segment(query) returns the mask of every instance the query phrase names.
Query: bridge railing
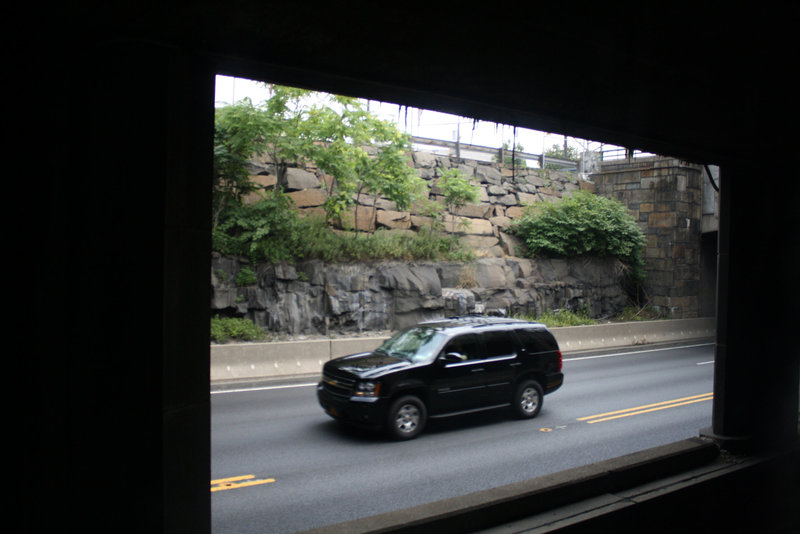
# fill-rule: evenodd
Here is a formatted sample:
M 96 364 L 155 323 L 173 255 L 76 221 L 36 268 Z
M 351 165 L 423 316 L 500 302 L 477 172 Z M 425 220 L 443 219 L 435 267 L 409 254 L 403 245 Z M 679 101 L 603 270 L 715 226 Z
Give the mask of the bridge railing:
M 475 159 L 486 161 L 504 161 L 513 154 L 516 161 L 537 162 L 540 168 L 551 165 L 563 170 L 576 170 L 578 163 L 570 160 L 533 153 L 517 151 L 501 148 L 495 148 L 464 143 L 416 136 L 411 136 L 412 145 L 437 148 L 446 150 L 448 154 L 463 158 L 466 153 L 478 155 Z

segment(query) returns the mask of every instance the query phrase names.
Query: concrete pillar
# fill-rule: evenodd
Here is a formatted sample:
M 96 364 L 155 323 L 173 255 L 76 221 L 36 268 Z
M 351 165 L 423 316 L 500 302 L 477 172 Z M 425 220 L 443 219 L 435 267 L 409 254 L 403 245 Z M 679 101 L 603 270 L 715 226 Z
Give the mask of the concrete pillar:
M 717 301 L 717 329 L 712 427 L 701 434 L 716 438 L 728 450 L 757 451 L 781 449 L 797 441 L 799 372 L 798 361 L 799 347 L 797 315 L 797 261 L 798 257 L 797 218 L 793 215 L 798 199 L 797 187 L 787 191 L 773 191 L 764 195 L 754 195 L 755 190 L 769 192 L 769 174 L 775 171 L 765 166 L 736 162 L 722 168 Z
M 42 458 L 38 474 L 27 474 L 41 492 L 36 508 L 47 512 L 29 516 L 37 531 L 49 531 L 73 523 L 86 533 L 114 530 L 110 525 L 124 524 L 123 531 L 210 533 L 210 462 L 209 333 L 210 212 L 213 135 L 214 70 L 205 61 L 188 51 L 115 37 L 93 48 L 65 52 L 60 70 L 45 72 L 62 90 L 47 99 L 60 114 L 48 124 L 47 141 L 59 151 L 54 156 L 37 149 L 47 186 L 40 186 L 47 204 L 26 210 L 46 217 L 47 246 L 37 248 L 43 292 L 35 302 L 53 304 L 36 358 L 27 358 L 40 366 L 28 374 L 36 383 L 31 400 L 40 404 L 35 425 Z M 28 121 L 40 129 L 43 124 L 32 115 Z

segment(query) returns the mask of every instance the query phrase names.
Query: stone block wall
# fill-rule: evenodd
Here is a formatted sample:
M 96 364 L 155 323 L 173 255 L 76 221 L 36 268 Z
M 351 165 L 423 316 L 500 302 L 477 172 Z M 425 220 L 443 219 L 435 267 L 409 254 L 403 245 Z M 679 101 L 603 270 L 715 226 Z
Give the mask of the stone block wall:
M 625 306 L 618 263 L 597 265 L 585 259 L 560 263 L 556 260 L 521 261 L 517 256 L 518 241 L 506 231 L 528 204 L 557 200 L 575 190 L 584 189 L 622 201 L 638 221 L 646 237 L 645 264 L 647 275 L 644 288 L 652 306 L 674 318 L 692 318 L 700 316 L 702 168 L 675 159 L 659 157 L 606 162 L 586 181 L 576 174 L 540 169 L 511 169 L 502 165 L 414 151 L 411 161 L 419 176 L 430 183 L 430 200 L 441 201 L 443 197 L 435 184 L 444 171 L 455 167 L 479 187 L 479 201 L 446 216 L 445 230 L 450 230 L 451 215 L 457 218 L 456 230 L 480 260 L 474 265 L 414 265 L 413 272 L 401 275 L 402 266 L 319 266 L 315 264 L 304 268 L 314 276 L 289 272 L 294 267 L 262 266 L 258 287 L 236 288 L 213 276 L 215 296 L 211 311 L 237 310 L 273 332 L 292 333 L 394 329 L 404 323 L 434 315 L 498 310 L 509 313 L 540 312 L 550 308 L 589 308 L 595 317 L 612 316 Z M 401 211 L 388 199 L 364 197 L 345 223 L 351 226 L 357 221 L 361 231 L 413 232 L 433 223 L 419 208 Z M 285 187 L 301 214 L 324 213 L 322 206 L 332 179 L 313 166 L 288 169 Z M 276 177 L 269 161 L 255 159 L 251 163 L 252 180 L 263 188 L 275 187 Z M 472 273 L 475 286 L 467 287 L 455 277 L 469 278 Z M 314 282 L 320 276 L 337 284 Z M 502 262 L 502 266 L 483 263 L 491 259 Z M 595 265 L 590 269 L 575 266 Z
M 656 157 L 602 163 L 600 171 L 590 175 L 598 194 L 619 200 L 625 204 L 637 220 L 646 237 L 645 260 L 646 278 L 644 288 L 654 307 L 674 318 L 694 318 L 700 315 L 701 242 L 702 167 L 673 158 Z
M 479 187 L 479 198 L 477 203 L 467 205 L 453 213 L 445 216 L 445 231 L 452 231 L 452 216 L 456 216 L 455 229 L 464 244 L 475 251 L 477 257 L 492 257 L 515 256 L 517 241 L 506 231 L 513 220 L 522 214 L 525 206 L 538 202 L 558 200 L 565 194 L 580 188 L 594 189 L 592 183 L 581 180 L 578 174 L 551 170 L 517 168 L 515 174 L 511 168 L 501 165 L 419 151 L 412 153 L 412 163 L 419 176 L 430 183 L 430 200 L 443 203 L 443 196 L 436 186 L 437 179 L 448 169 L 455 168 Z M 413 206 L 409 211 L 400 211 L 389 199 L 361 196 L 359 203 L 344 221 L 344 226 L 370 232 L 379 229 L 394 231 L 415 231 L 430 225 L 434 221 L 425 215 L 420 206 Z M 301 216 L 313 213 L 323 214 L 322 205 L 327 197 L 327 187 L 333 179 L 312 165 L 303 169 L 289 168 L 286 179 L 286 190 L 295 203 Z M 270 188 L 276 184 L 274 169 L 268 160 L 254 159 L 251 163 L 252 180 L 261 187 Z

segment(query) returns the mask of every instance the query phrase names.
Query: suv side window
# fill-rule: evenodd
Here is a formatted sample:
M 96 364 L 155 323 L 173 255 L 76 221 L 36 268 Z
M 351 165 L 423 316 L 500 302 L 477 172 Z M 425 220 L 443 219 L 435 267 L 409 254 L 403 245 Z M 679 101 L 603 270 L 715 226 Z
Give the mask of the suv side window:
M 478 335 L 474 334 L 467 334 L 465 335 L 457 336 L 449 342 L 445 348 L 444 353 L 458 353 L 465 357 L 466 360 L 478 360 L 484 358 L 483 349 Z
M 557 350 L 554 338 L 545 331 L 534 329 L 518 329 L 516 332 L 521 342 L 529 353 L 549 351 Z
M 499 331 L 495 332 L 487 332 L 483 334 L 486 350 L 486 357 L 489 358 L 508 356 L 516 353 L 516 346 L 514 342 L 513 335 L 510 331 Z

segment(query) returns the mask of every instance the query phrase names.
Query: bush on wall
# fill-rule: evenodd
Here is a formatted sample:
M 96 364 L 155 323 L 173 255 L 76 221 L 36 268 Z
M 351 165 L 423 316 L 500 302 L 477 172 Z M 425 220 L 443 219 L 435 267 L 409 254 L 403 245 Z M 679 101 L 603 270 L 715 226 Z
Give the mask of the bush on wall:
M 579 191 L 557 203 L 542 202 L 529 207 L 526 212 L 512 227 L 511 232 L 524 241 L 525 247 L 521 252 L 528 257 L 542 256 L 551 257 L 571 257 L 583 255 L 611 256 L 618 257 L 629 269 L 630 279 L 639 285 L 645 277 L 643 254 L 645 240 L 643 232 L 622 203 L 616 200 L 596 195 L 583 191 Z

